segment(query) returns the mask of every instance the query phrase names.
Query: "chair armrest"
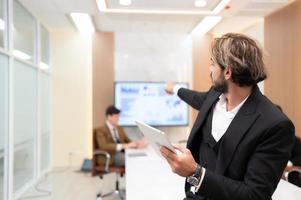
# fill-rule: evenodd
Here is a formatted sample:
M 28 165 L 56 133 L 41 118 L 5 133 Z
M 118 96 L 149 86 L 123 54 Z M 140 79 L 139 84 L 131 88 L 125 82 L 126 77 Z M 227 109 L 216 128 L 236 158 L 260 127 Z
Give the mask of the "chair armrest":
M 95 150 L 93 153 L 93 155 L 102 155 L 106 157 L 105 167 L 105 171 L 108 172 L 109 172 L 109 165 L 111 157 L 111 156 L 108 152 L 101 150 Z
M 301 174 L 301 166 L 297 166 L 293 165 L 291 166 L 287 166 L 284 171 L 282 177 L 282 179 L 286 180 L 287 181 L 288 181 L 288 177 L 289 173 L 293 172 L 297 172 Z
M 295 171 L 301 173 L 301 166 L 297 166 L 293 165 L 294 166 L 290 166 L 286 168 L 287 173 L 288 172 L 292 172 Z

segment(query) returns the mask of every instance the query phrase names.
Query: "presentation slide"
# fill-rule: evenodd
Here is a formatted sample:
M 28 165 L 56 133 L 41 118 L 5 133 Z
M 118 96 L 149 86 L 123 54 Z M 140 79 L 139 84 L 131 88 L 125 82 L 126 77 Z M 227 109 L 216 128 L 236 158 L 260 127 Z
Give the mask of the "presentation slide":
M 157 126 L 184 126 L 188 125 L 188 107 L 186 103 L 179 99 L 179 98 L 176 94 L 172 95 L 168 95 L 164 90 L 166 83 L 160 82 L 161 83 L 149 82 L 115 82 L 115 106 L 121 110 L 121 113 L 119 123 L 122 126 L 135 126 L 135 120 L 142 121 L 150 125 Z M 176 84 L 187 89 L 188 83 L 178 83 Z

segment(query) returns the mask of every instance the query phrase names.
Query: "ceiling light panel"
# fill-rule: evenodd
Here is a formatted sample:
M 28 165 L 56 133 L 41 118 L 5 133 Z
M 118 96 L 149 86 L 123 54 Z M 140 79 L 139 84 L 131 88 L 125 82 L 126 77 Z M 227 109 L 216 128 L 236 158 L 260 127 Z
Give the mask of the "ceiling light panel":
M 205 34 L 215 27 L 222 19 L 222 17 L 218 16 L 208 16 L 206 17 L 192 30 L 191 34 L 205 35 L 203 34 Z
M 70 16 L 76 27 L 81 33 L 87 34 L 91 34 L 95 32 L 95 29 L 91 18 L 89 14 L 85 13 L 71 13 Z

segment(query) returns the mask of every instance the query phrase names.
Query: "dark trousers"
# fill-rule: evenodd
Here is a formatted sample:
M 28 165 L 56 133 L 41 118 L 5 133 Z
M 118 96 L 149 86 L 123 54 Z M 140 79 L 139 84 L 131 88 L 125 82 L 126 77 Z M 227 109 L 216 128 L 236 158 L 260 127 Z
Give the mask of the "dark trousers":
M 115 155 L 113 163 L 113 165 L 118 166 L 125 166 L 125 153 L 121 151 L 122 152 L 117 152 Z

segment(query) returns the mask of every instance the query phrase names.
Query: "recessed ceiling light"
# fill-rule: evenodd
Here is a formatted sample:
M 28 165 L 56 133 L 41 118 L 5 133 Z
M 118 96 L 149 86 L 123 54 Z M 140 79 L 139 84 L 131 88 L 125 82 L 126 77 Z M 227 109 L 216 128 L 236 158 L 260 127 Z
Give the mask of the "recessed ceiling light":
M 205 7 L 207 4 L 208 3 L 204 0 L 195 0 L 194 5 L 196 7 Z
M 128 6 L 132 4 L 132 1 L 130 0 L 119 0 L 119 4 L 124 6 Z

